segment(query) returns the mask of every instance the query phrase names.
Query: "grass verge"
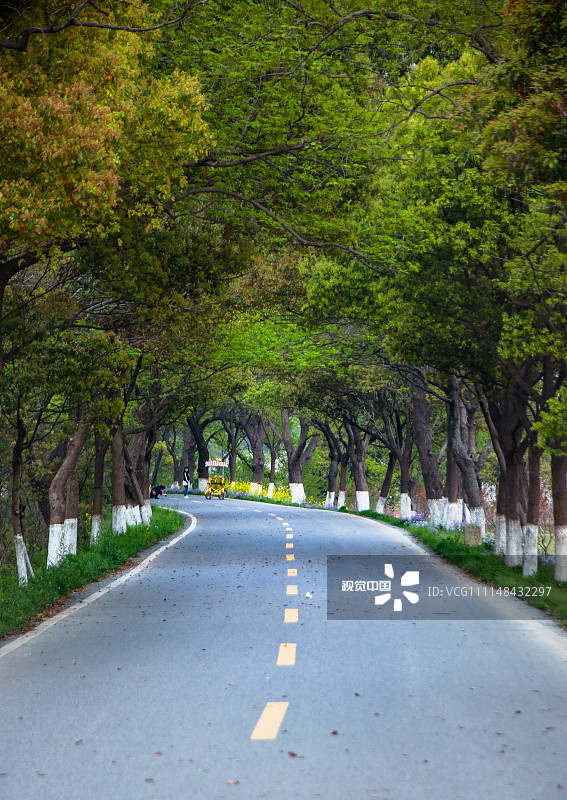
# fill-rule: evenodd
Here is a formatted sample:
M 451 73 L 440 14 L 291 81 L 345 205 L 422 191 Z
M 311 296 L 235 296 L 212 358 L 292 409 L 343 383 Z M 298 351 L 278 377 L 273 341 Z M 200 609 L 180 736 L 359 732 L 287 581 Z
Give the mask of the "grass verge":
M 143 525 L 128 529 L 125 534 L 116 536 L 105 530 L 95 546 L 84 545 L 75 556 L 67 556 L 58 567 L 46 569 L 46 552 L 41 552 L 34 555 L 33 564 L 36 578 L 24 587 L 19 587 L 17 573 L 12 569 L 4 569 L 0 574 L 0 638 L 19 632 L 52 613 L 69 594 L 123 566 L 141 551 L 172 535 L 183 526 L 184 520 L 179 514 L 171 510 L 154 506 L 150 527 Z
M 503 557 L 494 553 L 492 545 L 487 543 L 477 547 L 471 547 L 465 544 L 462 533 L 441 529 L 437 530 L 405 523 L 401 520 L 371 511 L 347 513 L 353 513 L 403 528 L 428 547 L 469 574 L 494 587 L 507 588 L 519 598 L 520 590 L 542 591 L 544 596 L 522 597 L 524 601 L 550 614 L 562 627 L 567 628 L 567 584 L 555 582 L 553 566 L 540 564 L 537 576 L 528 578 L 522 576 L 522 567 L 510 567 L 505 565 Z M 546 587 L 550 587 L 549 594 Z

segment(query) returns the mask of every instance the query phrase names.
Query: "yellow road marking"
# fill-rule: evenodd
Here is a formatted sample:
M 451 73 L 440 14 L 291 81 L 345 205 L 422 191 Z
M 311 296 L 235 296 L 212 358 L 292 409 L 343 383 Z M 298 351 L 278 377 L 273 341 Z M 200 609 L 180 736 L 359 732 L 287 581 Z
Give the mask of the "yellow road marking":
M 276 515 L 274 513 L 270 512 L 269 511 L 269 515 L 275 517 Z
M 293 549 L 293 543 L 290 542 L 286 542 L 286 548 L 289 549 Z
M 289 595 L 297 595 L 298 593 L 298 586 L 296 585 L 287 585 L 286 588 L 286 594 Z
M 295 665 L 296 657 L 296 643 L 282 643 L 280 646 L 276 665 L 285 666 L 290 666 Z
M 287 539 L 293 539 L 293 534 L 289 533 L 287 533 L 286 536 Z
M 295 558 L 294 554 L 286 554 L 286 560 L 289 561 L 294 561 L 295 559 Z
M 268 740 L 276 738 L 289 704 L 288 702 L 268 702 L 265 707 L 251 735 L 251 740 Z
M 277 519 L 281 521 L 282 520 L 284 519 L 281 517 L 277 517 Z
M 286 608 L 284 611 L 284 623 L 294 623 L 298 622 L 298 608 Z
M 297 576 L 297 569 L 293 568 L 288 568 L 287 573 L 287 575 L 291 577 L 293 576 Z

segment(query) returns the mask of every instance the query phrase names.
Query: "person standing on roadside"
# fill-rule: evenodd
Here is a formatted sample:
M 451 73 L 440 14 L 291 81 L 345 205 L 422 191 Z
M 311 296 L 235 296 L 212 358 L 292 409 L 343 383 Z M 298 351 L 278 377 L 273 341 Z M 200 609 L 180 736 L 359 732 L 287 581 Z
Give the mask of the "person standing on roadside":
M 183 471 L 183 476 L 184 496 L 186 497 L 188 493 L 190 482 L 190 472 L 188 467 L 185 467 Z

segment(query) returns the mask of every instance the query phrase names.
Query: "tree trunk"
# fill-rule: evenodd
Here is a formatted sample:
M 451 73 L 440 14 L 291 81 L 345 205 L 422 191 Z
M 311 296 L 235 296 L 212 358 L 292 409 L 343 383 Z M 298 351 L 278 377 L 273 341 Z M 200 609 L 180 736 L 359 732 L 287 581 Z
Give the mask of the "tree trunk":
M 49 489 L 54 473 L 51 475 L 51 465 L 59 463 L 65 456 L 67 443 L 63 440 L 58 442 L 54 449 L 50 452 L 47 458 L 42 458 L 42 467 L 40 471 L 33 470 L 29 470 L 29 476 L 41 517 L 48 529 L 49 525 L 50 516 L 49 493 Z
M 346 506 L 346 500 L 347 480 L 349 460 L 346 448 L 343 452 L 339 451 L 340 472 L 339 487 L 339 492 L 337 500 L 337 508 L 339 509 Z
M 462 404 L 458 382 L 456 378 L 452 377 L 447 392 L 449 405 L 448 420 L 448 436 L 456 462 L 461 472 L 463 483 L 463 488 L 468 501 L 472 523 L 480 527 L 482 538 L 485 538 L 486 526 L 486 521 L 476 473 L 474 454 L 469 453 L 468 441 L 463 442 L 462 431 Z
M 387 501 L 390 490 L 392 480 L 396 461 L 395 455 L 391 452 L 388 453 L 388 462 L 385 477 L 382 484 L 376 507 L 376 512 L 380 513 L 384 513 L 385 511 Z
M 496 504 L 494 544 L 494 551 L 498 554 L 504 554 L 506 551 L 506 481 L 504 473 L 501 472 L 500 479 L 498 483 Z
M 339 465 L 339 445 L 338 440 L 332 430 L 331 426 L 327 422 L 323 423 L 318 421 L 315 424 L 325 437 L 329 451 L 329 468 L 327 478 L 327 489 L 325 503 L 325 508 L 333 508 L 335 504 L 336 494 L 336 489 Z
M 506 549 L 504 562 L 508 566 L 518 566 L 522 564 L 522 529 L 520 517 L 520 474 L 522 466 L 519 454 L 515 453 L 507 463 L 506 486 Z
M 412 514 L 412 507 L 410 491 L 411 485 L 411 462 L 405 447 L 399 462 L 400 472 L 400 519 L 410 519 Z
M 91 524 L 91 544 L 95 544 L 99 537 L 101 529 L 102 512 L 103 508 L 104 474 L 104 466 L 105 458 L 109 445 L 109 441 L 103 437 L 98 431 L 95 431 L 95 457 L 93 487 L 93 512 Z
M 258 413 L 252 413 L 246 416 L 244 409 L 240 409 L 240 424 L 245 433 L 249 443 L 252 454 L 252 480 L 250 486 L 250 493 L 258 495 L 262 493 L 262 489 L 264 478 L 264 466 L 265 462 L 264 451 L 264 445 L 266 438 L 266 433 L 263 419 Z
M 270 435 L 266 429 L 266 440 L 270 453 L 270 473 L 268 489 L 268 497 L 272 499 L 275 488 L 275 479 L 278 455 L 282 442 L 281 437 L 270 423 L 271 433 Z
M 35 576 L 28 556 L 23 533 L 23 523 L 24 507 L 21 501 L 22 455 L 24 449 L 26 432 L 22 421 L 18 412 L 16 429 L 17 433 L 12 452 L 12 479 L 11 512 L 12 529 L 14 535 L 19 586 L 28 585 L 28 572 L 33 579 Z
M 506 540 L 505 563 L 509 566 L 518 566 L 522 564 L 522 534 L 520 496 L 522 489 L 523 456 L 528 444 L 524 422 L 527 417 L 525 410 L 525 402 L 515 395 L 501 394 L 490 399 L 488 410 L 489 428 L 499 459 L 504 464 L 505 486 Z
M 529 443 L 528 458 L 529 479 L 527 515 L 526 524 L 523 530 L 524 545 L 523 576 L 537 575 L 538 563 L 538 549 L 541 481 L 540 476 L 541 471 L 540 467 L 542 452 L 537 445 L 537 436 L 532 436 Z
M 567 456 L 551 455 L 552 488 L 554 523 L 555 555 L 555 581 L 567 582 Z
M 64 526 L 64 545 L 66 553 L 77 554 L 78 521 L 79 501 L 79 486 L 76 465 L 69 475 L 66 486 L 66 502 Z
M 142 510 L 142 519 L 143 523 L 149 525 L 151 521 L 152 513 L 152 507 L 150 499 L 150 468 L 153 451 L 157 442 L 157 426 L 152 426 L 146 432 L 145 447 L 139 458 L 138 465 L 137 475 L 143 499 L 143 505 L 140 509 L 145 509 L 145 515 Z
M 67 553 L 65 545 L 64 529 L 65 515 L 65 506 L 64 489 L 70 475 L 75 469 L 90 427 L 83 419 L 80 421 L 78 429 L 68 442 L 66 455 L 60 467 L 52 480 L 49 492 L 50 508 L 50 519 L 48 549 L 47 567 L 57 566 Z
M 444 514 L 444 526 L 449 529 L 462 522 L 463 516 L 462 481 L 461 473 L 454 457 L 452 446 L 450 441 L 448 441 L 447 450 L 446 475 L 446 485 L 445 489 L 447 501 L 447 505 Z
M 205 439 L 203 428 L 200 423 L 201 414 L 195 414 L 189 417 L 187 421 L 193 435 L 198 454 L 198 465 L 197 469 L 198 481 L 198 489 L 203 492 L 207 489 L 208 481 L 208 468 L 205 463 L 210 459 L 208 445 Z
M 352 473 L 355 484 L 357 509 L 359 512 L 370 509 L 368 486 L 365 469 L 366 465 L 367 450 L 373 438 L 370 434 L 361 435 L 360 429 L 348 422 L 344 422 L 344 427 L 347 433 L 347 449 Z
M 440 473 L 438 460 L 433 448 L 433 437 L 430 422 L 430 407 L 423 387 L 419 386 L 415 391 L 413 409 L 413 427 L 414 439 L 417 447 L 425 489 L 431 524 L 437 527 L 443 523 L 443 486 Z
M 307 502 L 303 485 L 302 474 L 304 467 L 315 451 L 318 440 L 318 434 L 309 436 L 309 425 L 303 418 L 299 418 L 300 428 L 300 434 L 297 446 L 294 445 L 291 434 L 288 408 L 282 408 L 281 412 L 282 424 L 282 438 L 288 459 L 288 473 L 292 502 L 298 504 Z
M 139 474 L 135 467 L 140 460 L 142 450 L 145 440 L 145 433 L 139 433 L 132 437 L 131 445 L 129 448 L 123 441 L 124 451 L 124 464 L 132 500 L 129 522 L 127 516 L 127 523 L 133 526 L 141 524 L 150 525 L 150 517 L 146 506 L 144 494 L 138 476 Z
M 124 455 L 124 449 L 122 437 L 122 427 L 120 426 L 113 437 L 112 444 L 112 532 L 116 535 L 125 533 L 127 529 L 126 508 L 125 474 Z
M 235 487 L 236 477 L 237 452 L 238 440 L 238 429 L 235 423 L 235 413 L 232 408 L 229 413 L 228 417 L 224 414 L 222 418 L 222 423 L 227 435 L 227 448 L 229 468 L 229 478 L 231 487 Z

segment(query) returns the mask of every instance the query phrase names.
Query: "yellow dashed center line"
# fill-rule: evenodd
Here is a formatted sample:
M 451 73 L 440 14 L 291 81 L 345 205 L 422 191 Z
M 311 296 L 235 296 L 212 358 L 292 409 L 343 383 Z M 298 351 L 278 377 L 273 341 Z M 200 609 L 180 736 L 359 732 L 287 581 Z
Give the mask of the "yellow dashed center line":
M 298 608 L 286 608 L 284 611 L 284 623 L 298 623 Z
M 289 595 L 297 595 L 298 593 L 298 586 L 296 585 L 289 585 L 289 583 L 286 587 L 286 594 Z
M 286 542 L 286 548 L 289 549 L 293 549 L 294 544 L 290 542 Z
M 294 561 L 295 559 L 295 558 L 294 554 L 286 554 L 286 560 L 289 561 Z
M 293 534 L 291 533 L 287 533 L 286 536 L 287 539 L 293 539 Z
M 295 665 L 296 657 L 296 643 L 282 643 L 280 646 L 276 665 L 281 666 L 291 666 Z
M 265 707 L 251 735 L 251 740 L 268 740 L 276 738 L 289 704 L 288 702 L 268 702 Z
M 297 576 L 297 569 L 293 568 L 288 568 L 287 573 L 288 576 L 291 577 Z

